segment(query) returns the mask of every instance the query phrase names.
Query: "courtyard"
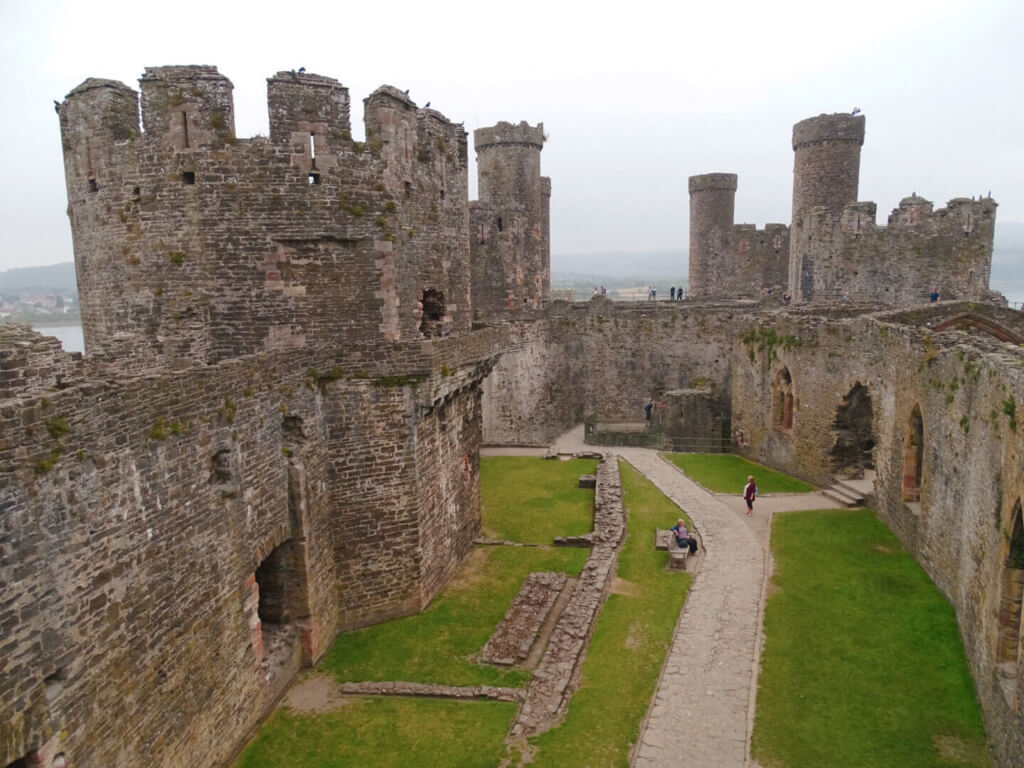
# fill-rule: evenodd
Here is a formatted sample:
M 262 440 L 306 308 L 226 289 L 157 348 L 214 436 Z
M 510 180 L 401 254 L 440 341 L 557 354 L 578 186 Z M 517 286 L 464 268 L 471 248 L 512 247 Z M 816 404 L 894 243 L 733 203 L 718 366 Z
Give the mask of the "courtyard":
M 579 657 L 558 662 L 573 667 L 551 717 L 528 718 L 537 691 L 550 687 L 545 664 L 558 641 L 559 623 L 587 572 L 590 553 L 603 545 L 598 537 L 587 546 L 554 546 L 556 536 L 578 545 L 595 527 L 595 489 L 579 487 L 579 476 L 603 472 L 593 458 L 568 458 L 584 449 L 579 435 L 571 432 L 554 445 L 561 461 L 529 456 L 486 456 L 481 459 L 483 535 L 453 581 L 425 612 L 342 635 L 315 669 L 303 673 L 238 758 L 237 768 L 272 766 L 434 765 L 439 766 L 718 766 L 988 766 L 984 730 L 951 608 L 887 529 L 867 510 L 828 510 L 829 500 L 804 485 L 733 456 L 681 457 L 628 447 L 609 459 L 621 480 L 625 530 Z M 521 587 L 539 575 L 551 594 L 532 620 L 517 624 L 519 657 L 492 664 L 483 660 L 514 609 Z M 652 546 L 655 528 L 667 528 L 681 515 L 697 531 L 702 547 L 683 573 L 666 570 L 668 555 Z M 765 479 L 753 518 L 746 518 L 739 490 L 749 472 Z

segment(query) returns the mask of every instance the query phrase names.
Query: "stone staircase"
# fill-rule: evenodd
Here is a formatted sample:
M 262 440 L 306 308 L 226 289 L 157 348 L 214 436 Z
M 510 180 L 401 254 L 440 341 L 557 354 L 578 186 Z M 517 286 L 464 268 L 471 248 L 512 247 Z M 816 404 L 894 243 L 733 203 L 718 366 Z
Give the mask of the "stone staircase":
M 863 505 L 868 495 L 873 491 L 875 476 L 875 470 L 864 470 L 864 478 L 839 480 L 829 488 L 823 490 L 822 494 L 832 499 L 844 507 L 857 507 Z

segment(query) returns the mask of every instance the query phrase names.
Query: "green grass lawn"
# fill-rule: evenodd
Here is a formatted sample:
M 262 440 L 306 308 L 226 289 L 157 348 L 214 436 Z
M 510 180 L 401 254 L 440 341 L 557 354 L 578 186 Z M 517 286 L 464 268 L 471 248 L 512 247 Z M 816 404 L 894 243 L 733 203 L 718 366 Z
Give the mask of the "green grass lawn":
M 713 492 L 742 494 L 749 475 L 754 475 L 759 494 L 776 493 L 802 493 L 812 491 L 813 487 L 802 481 L 774 471 L 735 455 L 727 454 L 692 454 L 668 453 L 664 455 L 692 479 Z
M 576 548 L 478 547 L 464 565 L 459 574 L 425 612 L 341 635 L 319 664 L 319 668 L 332 674 L 340 681 L 404 681 L 462 685 L 482 684 L 520 686 L 530 678 L 526 670 L 476 664 L 473 660 L 504 615 L 528 573 L 535 571 L 555 571 L 578 575 L 589 551 Z
M 779 590 L 768 599 L 765 616 L 766 644 L 762 659 L 753 743 L 753 756 L 765 766 L 852 768 L 933 768 L 989 765 L 981 717 L 952 608 L 887 528 L 869 510 L 786 513 L 775 517 L 770 541 L 777 566 L 772 582 Z
M 628 535 L 618 561 L 619 588 L 611 594 L 598 619 L 592 642 L 583 666 L 581 686 L 572 699 L 565 723 L 531 741 L 537 749 L 530 766 L 584 767 L 627 766 L 630 747 L 638 736 L 640 724 L 651 698 L 690 582 L 690 575 L 664 571 L 668 553 L 653 549 L 654 528 L 670 526 L 678 517 L 679 509 L 628 464 L 620 462 L 628 519 Z
M 437 768 L 496 768 L 505 752 L 504 738 L 515 711 L 515 704 L 479 701 L 470 702 L 392 697 L 354 697 L 338 710 L 324 713 L 296 715 L 286 709 L 278 709 L 261 727 L 236 764 L 236 768 L 403 768 L 410 766 Z
M 566 461 L 541 459 L 534 457 L 483 457 L 480 462 L 482 514 L 485 534 L 496 539 L 550 545 L 555 536 L 579 535 L 592 531 L 594 490 L 577 488 L 580 474 L 594 474 L 597 460 L 575 459 Z

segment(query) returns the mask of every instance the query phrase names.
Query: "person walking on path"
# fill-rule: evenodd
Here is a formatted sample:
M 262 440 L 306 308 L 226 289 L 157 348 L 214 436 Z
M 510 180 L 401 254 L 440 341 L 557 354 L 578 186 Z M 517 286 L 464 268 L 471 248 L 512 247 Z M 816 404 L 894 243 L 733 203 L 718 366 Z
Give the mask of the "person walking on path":
M 747 516 L 752 516 L 753 507 L 753 503 L 756 498 L 757 489 L 753 475 L 749 476 L 743 493 L 743 497 L 746 502 L 747 510 Z

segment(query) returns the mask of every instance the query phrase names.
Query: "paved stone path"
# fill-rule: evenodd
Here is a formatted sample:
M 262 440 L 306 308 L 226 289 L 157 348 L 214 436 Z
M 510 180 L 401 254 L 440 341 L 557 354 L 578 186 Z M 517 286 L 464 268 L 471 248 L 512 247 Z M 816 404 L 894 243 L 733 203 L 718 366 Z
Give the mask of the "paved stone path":
M 693 482 L 651 450 L 620 448 L 618 453 L 689 514 L 699 532 L 706 551 L 698 578 L 693 581 L 633 760 L 636 768 L 652 768 L 664 766 L 739 767 L 746 763 L 753 690 L 756 684 L 757 650 L 761 598 L 766 572 L 766 553 L 752 530 L 719 500 Z
M 737 768 L 747 764 L 758 658 L 761 598 L 767 571 L 765 546 L 743 516 L 731 511 L 720 499 L 697 485 L 652 450 L 620 447 L 613 449 L 691 516 L 706 550 L 698 576 L 693 581 L 632 762 L 638 768 L 697 766 L 704 768 Z M 577 429 L 559 438 L 555 447 L 562 452 L 582 441 L 582 430 Z

